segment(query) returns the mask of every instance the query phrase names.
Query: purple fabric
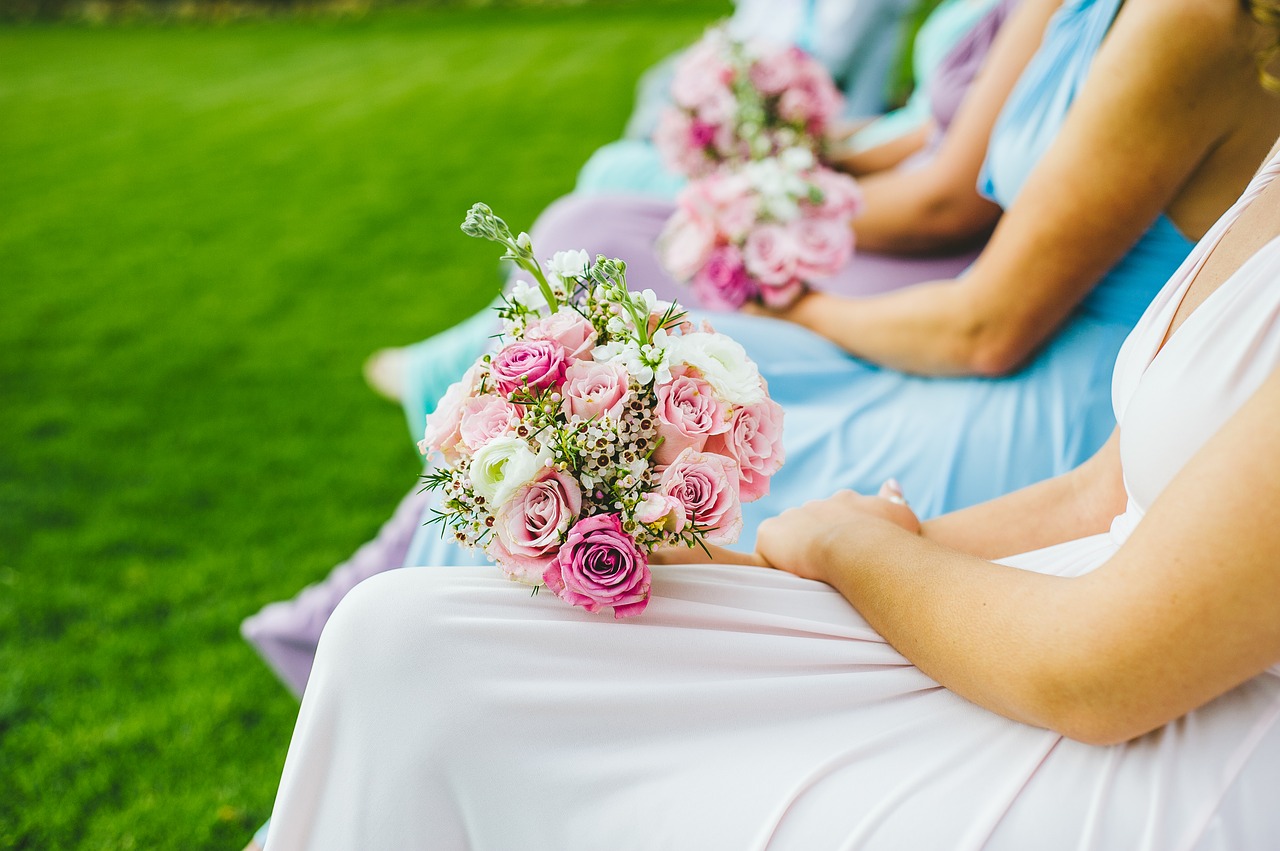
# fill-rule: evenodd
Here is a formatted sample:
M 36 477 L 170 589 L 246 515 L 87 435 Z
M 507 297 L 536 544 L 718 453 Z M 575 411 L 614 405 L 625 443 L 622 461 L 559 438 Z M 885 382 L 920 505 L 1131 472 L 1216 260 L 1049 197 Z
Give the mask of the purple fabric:
M 241 633 L 293 693 L 301 698 L 310 674 L 321 632 L 330 615 L 347 592 L 365 578 L 401 566 L 431 494 L 419 493 L 421 487 L 416 485 L 401 501 L 390 519 L 383 525 L 374 539 L 364 544 L 346 561 L 335 567 L 323 581 L 307 587 L 292 599 L 270 604 L 241 624 Z
M 932 113 L 939 130 L 945 131 L 953 121 L 971 85 L 981 68 L 1000 29 L 1022 0 L 1001 0 L 951 50 L 938 68 L 929 90 Z
M 647 196 L 569 196 L 557 200 L 540 216 L 532 232 L 534 243 L 545 257 L 559 250 L 584 249 L 593 257 L 597 254 L 623 259 L 627 264 L 628 287 L 635 290 L 651 288 L 663 299 L 677 299 L 687 306 L 696 307 L 689 289 L 673 280 L 662 268 L 655 249 L 655 241 L 675 208 L 672 203 Z M 848 296 L 872 295 L 931 280 L 953 278 L 966 268 L 978 254 L 976 250 L 952 256 L 916 258 L 863 252 L 855 250 L 854 259 L 839 274 L 817 285 L 822 290 Z

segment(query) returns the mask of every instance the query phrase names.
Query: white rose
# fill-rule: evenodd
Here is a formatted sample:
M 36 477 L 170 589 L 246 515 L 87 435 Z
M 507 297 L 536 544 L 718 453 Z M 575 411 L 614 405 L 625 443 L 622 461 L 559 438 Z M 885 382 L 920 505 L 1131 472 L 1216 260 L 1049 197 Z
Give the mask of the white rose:
M 712 332 L 693 332 L 671 339 L 667 349 L 669 365 L 675 366 L 684 363 L 698 370 L 715 391 L 727 403 L 734 406 L 753 405 L 766 398 L 758 368 L 741 345 L 726 335 Z
M 532 480 L 544 466 L 545 454 L 535 454 L 521 437 L 496 437 L 475 452 L 472 458 L 470 476 L 474 492 L 486 500 L 486 506 L 491 513 L 495 512 L 513 496 L 517 490 Z

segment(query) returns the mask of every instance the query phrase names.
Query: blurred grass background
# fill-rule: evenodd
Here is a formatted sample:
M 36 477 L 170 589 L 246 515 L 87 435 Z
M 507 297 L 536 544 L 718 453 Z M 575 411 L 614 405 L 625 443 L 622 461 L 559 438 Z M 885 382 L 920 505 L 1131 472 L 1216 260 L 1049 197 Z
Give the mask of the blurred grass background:
M 413 341 L 481 307 L 500 285 L 493 247 L 463 237 L 457 227 L 471 202 L 484 199 L 515 226 L 527 228 L 542 207 L 567 190 L 589 151 L 620 134 L 638 74 L 729 9 L 726 1 L 638 2 L 549 9 L 387 9 L 365 16 L 190 26 L 87 27 L 65 23 L 0 27 L 0 847 L 7 849 L 239 849 L 269 810 L 297 707 L 236 633 L 240 618 L 318 578 L 375 532 L 419 470 L 399 412 L 364 388 L 359 364 L 376 347 Z

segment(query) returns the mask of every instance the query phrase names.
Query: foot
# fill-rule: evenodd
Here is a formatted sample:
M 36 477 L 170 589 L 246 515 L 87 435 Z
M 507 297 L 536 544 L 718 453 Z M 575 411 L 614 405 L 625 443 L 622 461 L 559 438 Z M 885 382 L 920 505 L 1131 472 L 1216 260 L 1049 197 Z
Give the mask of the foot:
M 399 348 L 387 348 L 376 351 L 364 363 L 363 372 L 366 382 L 375 392 L 393 402 L 398 402 L 402 400 L 406 356 L 404 350 Z

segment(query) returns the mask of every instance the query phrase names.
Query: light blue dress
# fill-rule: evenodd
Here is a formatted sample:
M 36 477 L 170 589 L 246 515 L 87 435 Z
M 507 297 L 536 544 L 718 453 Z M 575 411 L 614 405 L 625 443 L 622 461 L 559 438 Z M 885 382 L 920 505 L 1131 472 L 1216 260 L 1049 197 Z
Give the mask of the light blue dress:
M 1146 307 L 1193 246 L 1162 216 L 1092 291 L 1049 344 L 1022 371 L 1004 378 L 928 378 L 908 375 L 855 359 L 827 340 L 791 323 L 727 313 L 709 317 L 717 329 L 740 341 L 768 379 L 771 394 L 785 409 L 786 466 L 773 478 L 771 494 L 746 508 L 740 547 L 750 547 L 760 522 L 788 508 L 847 488 L 874 493 L 887 477 L 896 477 L 919 515 L 929 517 L 989 499 L 1074 468 L 1098 449 L 1114 427 L 1109 388 L 1112 370 L 1121 344 Z M 1014 90 L 993 132 L 981 186 L 1006 208 L 1053 141 L 1122 0 L 1068 0 L 1048 27 L 1041 47 Z M 409 550 L 405 565 L 471 563 L 479 560 L 440 538 L 434 526 L 419 530 Z
M 930 120 L 931 81 L 952 49 L 990 10 L 997 0 L 942 0 L 927 18 L 912 44 L 912 74 L 915 87 L 906 104 L 875 119 L 850 140 L 851 149 L 865 150 L 913 132 Z M 685 183 L 684 177 L 666 168 L 656 147 L 649 139 L 650 132 L 640 134 L 629 131 L 626 138 L 604 145 L 592 154 L 579 173 L 574 192 L 586 194 L 634 193 L 672 199 Z M 888 36 L 901 17 L 900 3 L 881 2 L 859 4 L 866 11 L 852 22 L 859 26 L 847 36 L 862 43 L 859 63 L 841 73 L 838 57 L 828 55 L 831 51 L 816 53 L 841 84 L 847 100 L 847 118 L 862 118 L 880 113 L 881 109 L 870 112 L 865 92 L 872 77 L 883 94 L 889 56 L 872 65 L 865 56 L 873 49 L 882 52 L 895 41 Z M 675 62 L 660 64 L 642 91 L 660 88 L 664 105 Z M 814 22 L 812 3 L 795 38 L 796 43 L 809 50 Z M 637 111 L 656 116 L 658 105 L 651 93 L 637 104 Z

